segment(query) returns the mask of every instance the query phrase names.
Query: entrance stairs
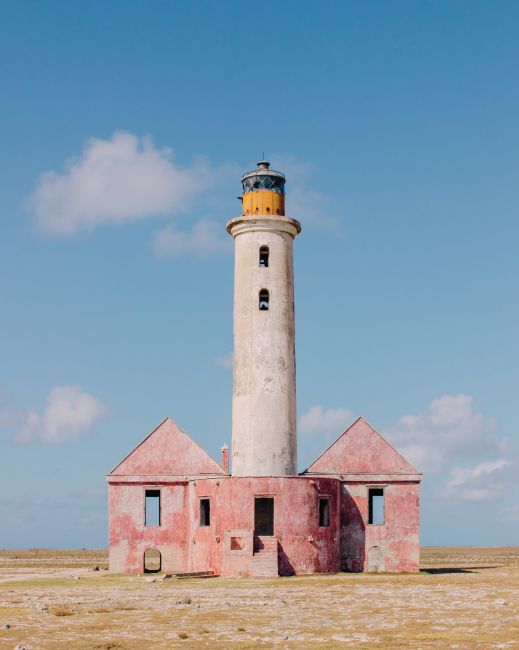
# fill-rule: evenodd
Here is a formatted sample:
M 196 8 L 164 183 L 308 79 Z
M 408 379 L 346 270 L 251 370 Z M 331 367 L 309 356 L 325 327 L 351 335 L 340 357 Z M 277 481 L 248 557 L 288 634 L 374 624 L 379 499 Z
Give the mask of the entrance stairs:
M 250 567 L 251 569 L 250 577 L 261 577 L 265 578 L 278 577 L 278 543 L 277 538 L 270 536 L 254 536 L 253 555 Z

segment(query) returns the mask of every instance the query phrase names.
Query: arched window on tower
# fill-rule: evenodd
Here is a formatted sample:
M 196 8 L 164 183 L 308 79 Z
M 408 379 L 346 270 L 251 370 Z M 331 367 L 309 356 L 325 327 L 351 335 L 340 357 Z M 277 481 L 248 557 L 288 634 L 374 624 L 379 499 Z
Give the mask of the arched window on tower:
M 261 246 L 259 250 L 259 267 L 262 268 L 267 268 L 269 265 L 269 250 L 268 246 Z
M 261 289 L 259 293 L 259 310 L 268 310 L 269 308 L 269 291 L 266 289 Z

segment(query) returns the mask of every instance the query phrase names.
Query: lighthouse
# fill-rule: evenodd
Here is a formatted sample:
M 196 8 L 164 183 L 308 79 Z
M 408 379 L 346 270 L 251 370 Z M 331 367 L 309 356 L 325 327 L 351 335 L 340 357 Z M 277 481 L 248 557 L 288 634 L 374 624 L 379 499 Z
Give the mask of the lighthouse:
M 235 245 L 233 329 L 234 333 L 232 415 L 232 468 L 229 468 L 229 450 L 225 444 L 218 463 L 171 418 L 167 417 L 109 472 L 109 568 L 116 573 L 141 573 L 161 570 L 186 576 L 266 577 L 345 571 L 417 571 L 419 567 L 419 496 L 421 475 L 360 416 L 305 470 L 297 475 L 296 392 L 293 244 L 302 227 L 296 219 L 285 216 L 285 175 L 271 169 L 268 161 L 259 161 L 257 168 L 242 175 L 242 213 L 226 223 Z
M 271 169 L 268 161 L 259 161 L 256 170 L 245 173 L 242 177 L 242 215 L 228 221 L 227 228 L 235 242 L 234 307 L 233 398 L 232 403 L 232 476 L 280 476 L 295 475 L 297 470 L 295 329 L 294 322 L 294 294 L 293 241 L 301 229 L 299 222 L 285 215 L 285 175 Z

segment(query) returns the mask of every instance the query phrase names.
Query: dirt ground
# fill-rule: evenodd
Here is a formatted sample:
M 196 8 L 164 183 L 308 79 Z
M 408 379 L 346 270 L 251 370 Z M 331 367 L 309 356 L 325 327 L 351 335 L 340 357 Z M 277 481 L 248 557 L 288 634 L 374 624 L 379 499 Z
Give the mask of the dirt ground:
M 421 574 L 342 574 L 274 579 L 162 579 L 161 575 L 130 576 L 110 575 L 106 570 L 106 551 L 85 550 L 42 550 L 0 551 L 0 648 L 12 650 L 19 644 L 27 650 L 143 650 L 159 648 L 359 648 L 363 649 L 406 648 L 435 648 L 464 650 L 468 648 L 519 649 L 519 547 L 497 548 L 423 548 Z

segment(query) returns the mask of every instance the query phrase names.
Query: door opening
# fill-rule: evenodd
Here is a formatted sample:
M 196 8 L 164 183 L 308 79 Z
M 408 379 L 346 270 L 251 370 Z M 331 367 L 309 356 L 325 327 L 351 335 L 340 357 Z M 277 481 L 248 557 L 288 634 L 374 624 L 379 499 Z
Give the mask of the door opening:
M 255 497 L 255 536 L 274 536 L 274 498 L 270 497 Z

